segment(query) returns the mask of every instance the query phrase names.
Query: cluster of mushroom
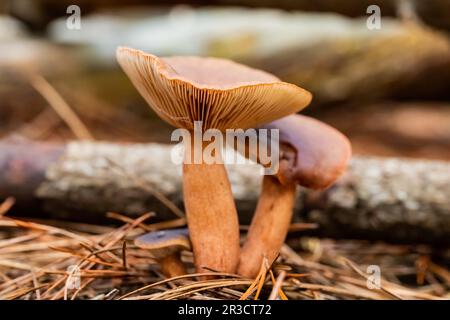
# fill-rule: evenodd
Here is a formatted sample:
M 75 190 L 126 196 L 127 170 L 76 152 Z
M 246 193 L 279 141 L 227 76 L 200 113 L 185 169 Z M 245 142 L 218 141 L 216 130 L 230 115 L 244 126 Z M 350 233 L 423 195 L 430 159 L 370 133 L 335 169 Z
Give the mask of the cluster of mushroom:
M 295 85 L 283 82 L 271 74 L 223 59 L 194 57 L 174 57 L 162 58 L 129 48 L 118 48 L 117 58 L 124 71 L 147 102 L 163 120 L 176 127 L 194 130 L 194 121 L 201 121 L 204 130 L 212 128 L 219 130 L 257 128 L 279 129 L 280 145 L 280 159 L 278 173 L 274 176 L 264 176 L 261 195 L 246 239 L 241 250 L 238 217 L 224 163 L 195 163 L 191 161 L 193 145 L 187 145 L 183 167 L 183 194 L 191 244 L 197 273 L 214 271 L 239 274 L 248 277 L 256 276 L 264 257 L 272 264 L 285 240 L 294 209 L 296 184 L 317 189 L 329 187 L 345 170 L 351 154 L 351 147 L 346 137 L 336 130 L 325 124 L 311 118 L 294 114 L 310 104 L 311 96 L 309 92 Z M 171 243 L 174 237 L 179 237 L 179 231 L 157 237 L 145 235 L 135 241 L 139 246 L 153 248 Z M 168 277 L 185 271 L 176 267 L 174 272 L 165 272 Z M 187 248 L 186 242 L 182 240 L 183 246 L 176 245 L 180 248 Z M 172 262 L 180 258 L 171 256 Z M 205 142 L 201 148 L 207 147 Z

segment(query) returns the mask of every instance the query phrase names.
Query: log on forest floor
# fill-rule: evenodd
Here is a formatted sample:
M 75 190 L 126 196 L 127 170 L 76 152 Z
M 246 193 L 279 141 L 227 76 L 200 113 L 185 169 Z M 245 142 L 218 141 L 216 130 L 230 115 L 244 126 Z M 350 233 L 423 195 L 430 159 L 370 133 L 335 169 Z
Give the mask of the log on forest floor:
M 157 144 L 130 144 L 124 145 L 108 143 L 73 142 L 65 146 L 52 146 L 36 143 L 19 143 L 1 142 L 0 147 L 0 198 L 12 196 L 17 198 L 19 206 L 31 201 L 37 204 L 53 218 L 64 218 L 72 220 L 93 221 L 103 219 L 109 210 L 135 216 L 153 210 L 161 220 L 176 217 L 177 209 L 170 210 L 163 199 L 168 198 L 182 211 L 181 167 L 172 163 L 171 154 L 174 146 Z M 435 161 L 426 161 L 390 158 L 354 157 L 347 173 L 333 186 L 325 191 L 299 190 L 295 219 L 319 224 L 319 229 L 310 232 L 316 235 L 341 238 L 356 238 L 404 242 L 417 242 L 441 244 L 450 244 L 450 163 Z M 248 223 L 258 197 L 261 179 L 259 167 L 253 164 L 241 165 L 227 165 L 234 194 L 241 217 L 241 222 Z M 26 214 L 30 215 L 34 209 L 28 206 Z

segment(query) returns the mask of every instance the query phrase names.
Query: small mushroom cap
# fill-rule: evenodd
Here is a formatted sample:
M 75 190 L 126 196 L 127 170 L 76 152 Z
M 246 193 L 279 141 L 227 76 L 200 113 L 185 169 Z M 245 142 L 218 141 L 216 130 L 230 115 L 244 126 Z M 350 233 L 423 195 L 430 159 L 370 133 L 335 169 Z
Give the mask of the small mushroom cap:
M 333 183 L 345 170 L 351 157 L 351 145 L 349 141 L 342 133 L 330 126 L 322 122 L 307 116 L 297 115 L 291 115 L 262 126 L 265 128 L 272 129 L 279 129 L 279 136 L 281 149 L 280 156 L 279 171 L 277 175 L 282 184 L 295 183 L 314 189 L 324 189 Z
M 309 92 L 297 86 L 280 81 L 276 76 L 225 59 L 194 57 L 174 57 L 160 58 L 134 49 L 119 47 L 117 51 L 117 60 L 134 85 L 147 102 L 161 118 L 175 127 L 186 128 L 192 130 L 194 126 L 194 121 L 203 121 L 203 129 L 215 128 L 222 131 L 229 129 L 255 127 L 301 110 L 308 105 L 312 97 Z
M 175 253 L 182 250 L 190 250 L 191 246 L 188 236 L 188 229 L 170 229 L 172 230 L 156 231 L 147 233 L 135 239 L 135 245 L 141 248 L 150 250 L 153 255 L 157 258 L 161 258 L 168 255 Z

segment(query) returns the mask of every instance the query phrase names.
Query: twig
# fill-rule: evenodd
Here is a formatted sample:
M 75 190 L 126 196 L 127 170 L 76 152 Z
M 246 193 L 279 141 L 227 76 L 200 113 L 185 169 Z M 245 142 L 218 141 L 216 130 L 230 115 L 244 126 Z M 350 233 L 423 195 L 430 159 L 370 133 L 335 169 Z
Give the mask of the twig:
M 8 197 L 7 199 L 3 201 L 0 205 L 0 217 L 4 215 L 11 209 L 15 202 L 15 199 L 11 197 Z
M 127 243 L 124 239 L 122 247 L 122 255 L 123 263 L 123 267 L 125 271 L 128 271 L 128 269 L 126 255 Z
M 282 285 L 286 276 L 286 272 L 284 270 L 282 271 L 281 271 L 277 278 L 275 283 L 269 296 L 268 300 L 276 300 L 279 295 Z
M 44 78 L 41 75 L 33 74 L 29 76 L 31 85 L 41 94 L 57 114 L 59 115 L 72 131 L 78 139 L 89 140 L 94 140 L 94 137 L 89 130 L 83 123 L 81 120 L 68 104 L 49 82 Z
M 357 273 L 361 276 L 370 281 L 369 277 L 362 271 L 352 262 L 347 258 L 343 257 L 342 256 L 343 261 L 349 266 Z M 380 284 L 380 290 L 392 296 L 397 299 L 402 300 L 404 299 L 398 295 L 390 290 L 385 288 L 384 286 Z

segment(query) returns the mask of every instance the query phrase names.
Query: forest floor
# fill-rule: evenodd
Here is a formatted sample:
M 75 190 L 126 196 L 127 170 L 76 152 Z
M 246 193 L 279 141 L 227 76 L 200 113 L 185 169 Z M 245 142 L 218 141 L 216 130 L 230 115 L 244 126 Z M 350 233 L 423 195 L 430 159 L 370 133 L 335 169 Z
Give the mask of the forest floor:
M 146 214 L 134 220 L 117 214 L 109 214 L 110 218 L 122 224 L 117 227 L 55 221 L 42 221 L 11 218 L 7 212 L 12 203 L 7 201 L 0 205 L 0 299 L 97 299 L 101 300 L 118 299 L 195 299 L 199 300 L 218 299 L 425 299 L 450 299 L 450 271 L 444 266 L 450 255 L 450 250 L 440 250 L 421 245 L 393 245 L 350 240 L 337 240 L 297 237 L 290 237 L 281 252 L 279 259 L 271 266 L 263 264 L 256 279 L 247 279 L 231 274 L 215 273 L 216 278 L 208 280 L 197 280 L 193 270 L 192 252 L 184 251 L 181 258 L 188 268 L 188 275 L 167 279 L 161 274 L 159 265 L 149 252 L 134 246 L 133 239 L 144 232 L 181 226 L 178 220 L 152 223 L 152 213 Z

